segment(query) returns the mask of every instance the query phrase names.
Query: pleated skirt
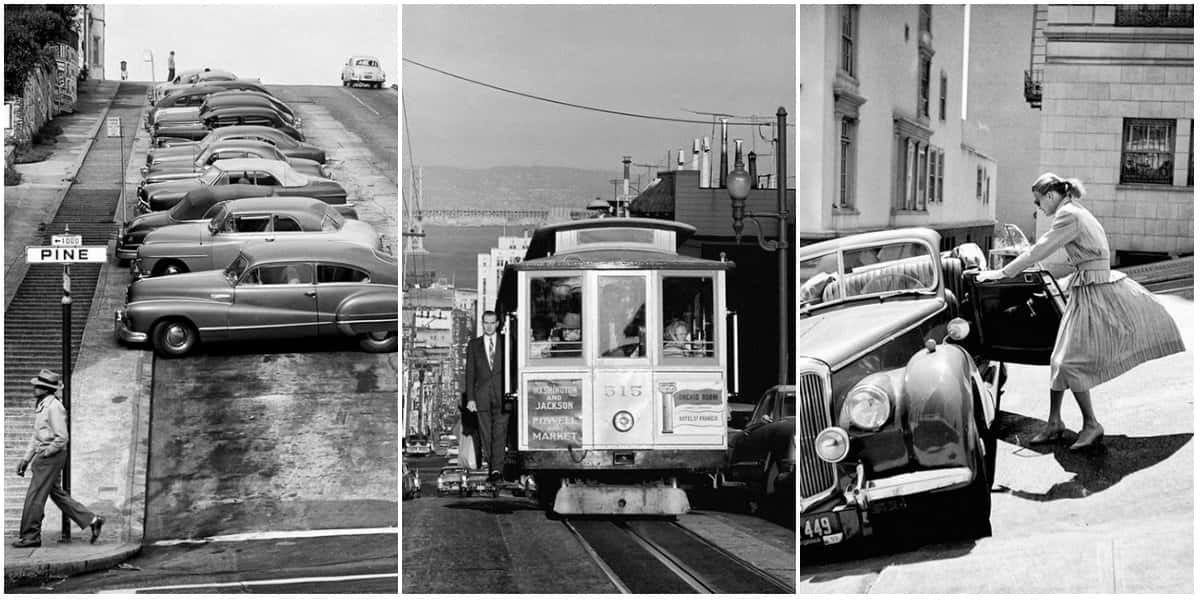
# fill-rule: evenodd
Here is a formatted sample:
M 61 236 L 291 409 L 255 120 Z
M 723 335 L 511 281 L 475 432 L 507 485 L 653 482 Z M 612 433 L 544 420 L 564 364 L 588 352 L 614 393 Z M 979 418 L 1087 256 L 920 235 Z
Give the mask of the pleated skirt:
M 1179 330 L 1172 318 L 1151 292 L 1122 273 L 1113 271 L 1105 282 L 1086 277 L 1076 277 L 1070 288 L 1066 310 L 1061 321 L 1051 359 L 1051 390 L 1086 391 L 1126 372 L 1139 364 L 1186 350 Z

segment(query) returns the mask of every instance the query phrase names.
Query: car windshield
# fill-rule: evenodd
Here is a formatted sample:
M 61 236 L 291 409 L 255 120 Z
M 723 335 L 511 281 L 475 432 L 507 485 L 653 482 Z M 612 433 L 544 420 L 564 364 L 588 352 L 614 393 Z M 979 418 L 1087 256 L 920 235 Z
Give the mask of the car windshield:
M 359 66 L 377 67 L 378 63 L 374 60 L 368 59 L 360 59 L 356 61 L 356 65 Z
M 238 281 L 249 265 L 249 259 L 243 254 L 239 254 L 230 264 L 225 270 L 224 274 L 227 280 L 231 283 Z
M 222 175 L 222 171 L 214 166 L 208 164 L 199 179 L 199 183 L 208 186 L 214 185 Z
M 926 244 L 914 241 L 902 242 L 888 242 L 863 246 L 837 249 L 815 256 L 801 259 L 799 266 L 800 288 L 798 294 L 801 308 L 806 309 L 843 300 L 862 297 L 933 293 L 937 288 L 940 270 L 936 255 Z

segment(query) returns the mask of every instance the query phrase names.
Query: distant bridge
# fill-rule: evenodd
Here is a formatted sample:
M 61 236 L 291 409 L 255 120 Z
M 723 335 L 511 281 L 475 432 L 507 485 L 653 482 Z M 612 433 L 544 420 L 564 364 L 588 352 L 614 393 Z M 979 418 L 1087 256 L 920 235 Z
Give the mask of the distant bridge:
M 478 226 L 517 225 L 536 226 L 546 224 L 564 222 L 586 216 L 586 210 L 563 208 L 553 208 L 549 209 L 426 209 L 421 211 L 423 224 L 442 225 Z

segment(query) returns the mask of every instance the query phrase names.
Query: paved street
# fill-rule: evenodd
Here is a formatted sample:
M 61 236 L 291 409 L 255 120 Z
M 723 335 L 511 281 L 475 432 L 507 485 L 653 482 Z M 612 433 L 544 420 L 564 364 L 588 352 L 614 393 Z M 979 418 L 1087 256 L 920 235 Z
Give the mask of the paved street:
M 701 507 L 673 522 L 660 520 L 622 521 L 618 519 L 551 519 L 529 499 L 502 493 L 499 498 L 481 497 L 437 496 L 435 481 L 444 457 L 406 458 L 420 473 L 423 497 L 402 502 L 403 593 L 545 593 L 656 593 L 714 591 L 721 593 L 783 593 L 793 588 L 795 575 L 795 531 L 759 518 Z
M 810 560 L 801 564 L 799 593 L 946 593 L 1189 592 L 1193 590 L 1193 492 L 1194 452 L 1192 363 L 1195 349 L 1146 364 L 1094 390 L 1093 401 L 1106 433 L 1104 449 L 1091 453 L 1071 453 L 1067 448 L 1073 438 L 1059 445 L 1031 446 L 1027 440 L 1039 430 L 1046 418 L 1048 367 L 1010 365 L 1008 382 L 1001 403 L 997 476 L 992 495 L 992 536 L 972 542 L 942 542 L 881 548 L 879 555 L 854 555 L 826 563 Z M 1185 341 L 1195 340 L 1191 287 L 1159 297 L 1179 325 Z M 1068 394 L 1062 411 L 1068 428 L 1076 432 L 1080 425 L 1079 411 Z M 1183 287 L 1179 281 L 1161 285 L 1168 289 Z

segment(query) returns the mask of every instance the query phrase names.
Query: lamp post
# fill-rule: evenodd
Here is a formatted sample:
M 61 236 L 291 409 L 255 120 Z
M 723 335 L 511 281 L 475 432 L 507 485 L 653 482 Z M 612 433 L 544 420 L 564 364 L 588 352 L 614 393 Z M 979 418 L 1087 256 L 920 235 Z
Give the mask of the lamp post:
M 789 383 L 790 363 L 788 340 L 790 334 L 788 304 L 788 209 L 786 201 L 786 120 L 787 110 L 780 106 L 777 112 L 777 129 L 778 133 L 776 154 L 777 188 L 777 210 L 773 212 L 746 212 L 746 200 L 750 193 L 753 181 L 750 174 L 744 168 L 741 152 L 741 140 L 736 140 L 735 166 L 727 178 L 726 187 L 731 199 L 733 227 L 736 242 L 740 244 L 746 218 L 755 223 L 758 243 L 764 251 L 777 253 L 779 285 L 779 360 L 778 383 L 784 385 Z M 759 218 L 777 219 L 779 223 L 779 235 L 777 240 L 765 240 Z
M 143 62 L 149 62 L 151 70 L 151 76 L 150 81 L 156 81 L 155 77 L 154 58 L 152 50 L 145 50 L 144 53 Z

